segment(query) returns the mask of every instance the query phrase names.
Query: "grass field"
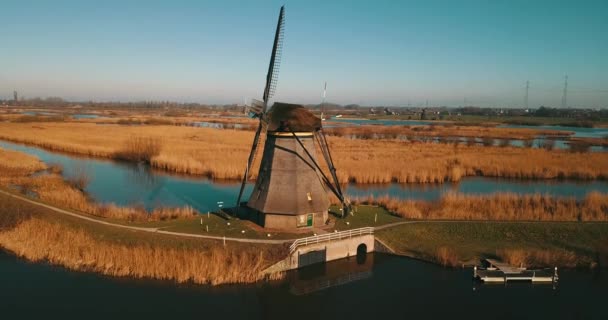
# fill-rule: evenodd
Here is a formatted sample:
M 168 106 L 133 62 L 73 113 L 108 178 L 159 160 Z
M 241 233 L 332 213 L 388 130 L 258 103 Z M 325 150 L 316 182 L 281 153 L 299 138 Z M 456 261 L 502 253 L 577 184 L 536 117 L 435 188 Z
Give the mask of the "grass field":
M 266 230 L 262 228 L 250 221 L 233 218 L 228 220 L 214 213 L 198 215 L 195 219 L 182 219 L 136 223 L 128 223 L 128 225 L 133 226 L 149 227 L 158 228 L 166 231 L 206 235 L 217 236 L 223 236 L 236 238 L 259 239 L 291 239 L 309 236 L 313 234 L 312 230 L 296 233 L 282 232 L 275 230 Z M 109 220 L 116 223 L 125 224 L 124 220 Z
M 376 232 L 376 236 L 398 252 L 415 257 L 454 266 L 484 257 L 499 257 L 506 258 L 509 252 L 523 252 L 532 253 L 530 259 L 525 262 L 529 266 L 591 267 L 602 261 L 606 262 L 608 254 L 608 223 L 506 222 L 422 222 L 396 226 Z
M 375 206 L 363 205 L 353 206 L 353 212 L 344 218 L 335 219 L 335 229 L 339 231 L 371 226 L 375 227 L 398 222 L 404 221 L 404 219 L 393 214 L 384 208 Z M 339 208 L 333 205 L 330 209 L 336 217 L 339 212 Z

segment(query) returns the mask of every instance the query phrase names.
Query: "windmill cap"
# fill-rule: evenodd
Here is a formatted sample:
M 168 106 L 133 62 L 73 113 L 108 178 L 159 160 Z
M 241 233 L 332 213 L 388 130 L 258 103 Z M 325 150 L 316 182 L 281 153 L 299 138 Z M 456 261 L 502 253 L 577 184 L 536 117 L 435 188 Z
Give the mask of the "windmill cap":
M 269 118 L 268 131 L 284 132 L 288 132 L 292 131 L 297 132 L 311 132 L 318 131 L 322 126 L 321 119 L 317 117 L 310 111 L 301 105 L 275 102 L 269 112 Z

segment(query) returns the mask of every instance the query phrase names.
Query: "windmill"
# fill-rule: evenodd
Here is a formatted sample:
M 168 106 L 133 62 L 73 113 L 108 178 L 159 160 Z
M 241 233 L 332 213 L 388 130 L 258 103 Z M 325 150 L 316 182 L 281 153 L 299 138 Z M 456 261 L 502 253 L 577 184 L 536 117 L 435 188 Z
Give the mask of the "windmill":
M 301 227 L 323 226 L 327 220 L 329 207 L 328 188 L 342 203 L 342 215 L 348 214 L 350 207 L 348 200 L 344 197 L 338 180 L 326 137 L 323 133 L 320 119 L 313 115 L 311 111 L 300 105 L 276 102 L 268 111 L 268 100 L 273 95 L 276 88 L 284 30 L 284 7 L 281 7 L 262 101 L 254 101 L 250 110 L 251 115 L 259 119 L 259 124 L 256 131 L 237 200 L 237 213 L 243 216 L 243 203 L 241 203 L 244 188 L 250 175 L 250 171 L 263 135 L 265 139 L 263 152 L 257 179 L 251 195 L 245 207 L 247 217 L 265 227 L 280 229 L 293 229 Z M 316 145 L 320 149 L 330 174 L 325 173 L 316 157 Z

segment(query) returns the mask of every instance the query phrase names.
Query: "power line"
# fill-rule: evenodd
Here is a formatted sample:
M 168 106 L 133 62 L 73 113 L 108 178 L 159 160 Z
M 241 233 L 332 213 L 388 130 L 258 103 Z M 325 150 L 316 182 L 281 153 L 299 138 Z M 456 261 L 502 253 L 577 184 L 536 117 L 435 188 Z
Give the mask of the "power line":
M 562 102 L 562 108 L 567 108 L 567 99 L 568 81 L 568 75 L 565 75 L 565 79 L 563 91 Z
M 529 80 L 526 81 L 525 96 L 524 101 L 525 109 L 528 109 L 529 107 L 528 99 L 529 97 Z

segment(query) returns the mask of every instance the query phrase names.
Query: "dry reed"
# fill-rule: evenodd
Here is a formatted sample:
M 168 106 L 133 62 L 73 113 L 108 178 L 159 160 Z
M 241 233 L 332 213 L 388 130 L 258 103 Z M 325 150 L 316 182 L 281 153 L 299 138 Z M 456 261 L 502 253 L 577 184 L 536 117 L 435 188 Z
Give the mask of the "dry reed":
M 570 153 L 566 151 L 507 147 L 486 147 L 475 145 L 453 145 L 393 140 L 361 140 L 338 137 L 328 137 L 340 182 L 375 183 L 439 183 L 447 181 L 458 181 L 461 177 L 480 176 L 531 179 L 569 178 L 574 179 L 608 179 L 608 153 Z M 100 126 L 89 123 L 43 123 L 44 129 L 34 129 L 29 124 L 5 123 L 0 126 L 0 139 L 37 145 L 48 149 L 108 158 L 115 158 L 132 137 L 146 137 L 155 141 L 162 140 L 162 147 L 158 154 L 149 158 L 151 166 L 173 172 L 202 175 L 218 179 L 238 179 L 242 177 L 253 135 L 250 131 L 168 126 L 126 126 L 108 125 Z M 255 179 L 259 160 L 251 171 Z M 39 130 L 44 130 L 44 135 L 40 134 Z
M 19 186 L 24 193 L 31 192 L 35 193 L 41 200 L 58 206 L 76 210 L 96 216 L 131 221 L 159 221 L 177 219 L 192 219 L 199 213 L 191 207 L 162 207 L 149 212 L 142 208 L 136 207 L 120 207 L 113 204 L 99 204 L 91 201 L 83 191 L 89 179 L 83 168 L 78 169 L 75 177 L 67 180 L 56 173 L 59 169 L 53 170 L 49 169 L 47 174 L 31 176 L 36 171 L 47 169 L 46 165 L 38 160 L 38 158 L 19 152 L 0 149 L 0 185 L 7 186 Z
M 69 227 L 37 218 L 32 218 L 18 225 L 14 229 L 0 233 L 0 245 L 22 257 L 35 261 L 47 261 L 73 270 L 90 271 L 112 276 L 161 279 L 175 281 L 180 283 L 191 282 L 200 284 L 249 283 L 264 279 L 263 270 L 273 262 L 266 258 L 265 251 L 258 248 L 234 248 L 230 245 L 224 246 L 219 245 L 206 247 L 187 248 L 160 246 L 143 242 L 130 245 L 119 244 L 97 239 L 82 229 Z
M 352 137 L 362 139 L 393 139 L 405 137 L 414 140 L 429 137 L 451 138 L 456 137 L 477 138 L 486 137 L 490 139 L 516 139 L 521 140 L 534 138 L 538 136 L 569 136 L 573 133 L 568 131 L 545 130 L 522 128 L 514 128 L 471 126 L 457 126 L 441 125 L 419 126 L 392 126 L 370 125 L 362 126 L 338 127 L 328 128 L 324 130 L 331 136 Z
M 450 192 L 443 195 L 439 202 L 434 202 L 394 199 L 387 196 L 378 198 L 371 197 L 355 199 L 355 203 L 379 205 L 404 218 L 411 219 L 434 220 L 484 220 L 507 221 L 608 221 L 608 194 L 593 192 L 587 195 L 585 199 L 577 201 L 573 198 L 562 198 L 539 194 L 529 195 L 519 195 L 511 193 L 500 193 L 483 196 L 479 195 L 469 195 Z
M 435 258 L 436 262 L 445 267 L 455 267 L 459 265 L 459 260 L 458 256 L 451 248 L 445 247 L 439 247 L 436 252 L 435 254 Z
M 537 249 L 533 250 L 513 249 L 504 249 L 502 250 L 498 250 L 496 254 L 504 261 L 511 265 L 523 267 L 545 267 L 560 266 L 570 268 L 576 267 L 582 259 L 574 252 L 566 250 L 543 250 Z

